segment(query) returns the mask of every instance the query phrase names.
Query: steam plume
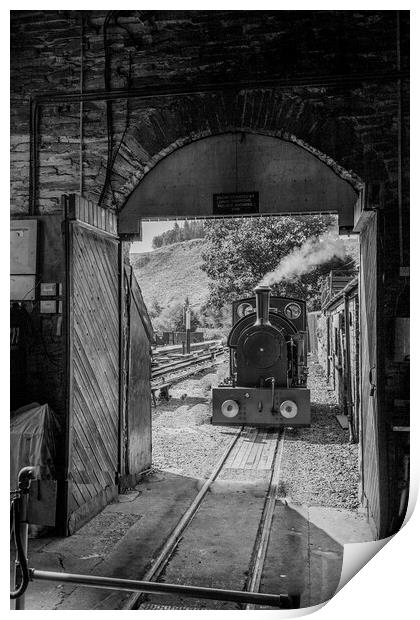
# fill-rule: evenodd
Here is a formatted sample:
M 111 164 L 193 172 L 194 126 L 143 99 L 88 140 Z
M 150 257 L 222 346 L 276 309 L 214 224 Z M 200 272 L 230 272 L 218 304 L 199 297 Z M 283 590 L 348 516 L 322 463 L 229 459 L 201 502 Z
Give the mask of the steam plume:
M 296 249 L 284 258 L 283 258 L 274 271 L 267 273 L 260 282 L 260 285 L 269 286 L 286 279 L 293 278 L 309 272 L 314 269 L 319 265 L 335 257 L 344 258 L 346 253 L 345 245 L 342 240 L 337 237 L 335 232 L 330 230 L 322 237 L 312 237 L 305 241 L 301 247 Z

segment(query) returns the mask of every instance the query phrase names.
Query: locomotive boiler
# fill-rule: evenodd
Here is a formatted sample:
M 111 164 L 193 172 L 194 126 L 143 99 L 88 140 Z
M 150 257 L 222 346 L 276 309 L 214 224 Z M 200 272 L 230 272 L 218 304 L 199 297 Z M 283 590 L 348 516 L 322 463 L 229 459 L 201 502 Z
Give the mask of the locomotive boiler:
M 232 307 L 232 327 L 227 343 L 230 349 L 230 375 L 223 384 L 213 389 L 213 408 L 212 425 L 242 425 L 247 424 L 260 427 L 299 426 L 310 426 L 310 391 L 306 388 L 307 378 L 307 334 L 306 303 L 301 300 L 271 295 L 271 288 L 259 285 L 255 290 L 255 298 L 247 298 L 234 301 Z

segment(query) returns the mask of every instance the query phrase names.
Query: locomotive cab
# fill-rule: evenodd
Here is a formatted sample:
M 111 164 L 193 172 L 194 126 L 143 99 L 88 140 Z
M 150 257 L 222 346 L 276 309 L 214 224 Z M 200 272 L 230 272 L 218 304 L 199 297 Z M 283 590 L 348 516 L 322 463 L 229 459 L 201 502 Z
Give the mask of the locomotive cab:
M 307 352 L 306 307 L 303 301 L 280 297 L 271 297 L 271 291 L 269 287 L 260 286 L 255 289 L 255 299 L 239 300 L 233 304 L 233 326 L 228 338 L 228 345 L 230 349 L 230 375 L 223 386 L 213 389 L 213 424 L 251 424 L 257 426 L 310 425 L 310 409 L 309 392 L 306 388 L 306 358 Z

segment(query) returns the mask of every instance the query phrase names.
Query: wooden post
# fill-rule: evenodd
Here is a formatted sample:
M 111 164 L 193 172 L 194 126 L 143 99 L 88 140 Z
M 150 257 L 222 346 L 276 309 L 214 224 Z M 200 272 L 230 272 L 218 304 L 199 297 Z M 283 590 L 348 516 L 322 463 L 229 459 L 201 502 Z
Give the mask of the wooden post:
M 190 342 L 191 337 L 190 333 L 191 327 L 191 311 L 189 306 L 187 306 L 186 309 L 185 317 L 186 331 L 186 350 L 187 354 L 189 354 L 191 349 L 191 340 Z
M 65 250 L 65 298 L 64 311 L 66 342 L 66 422 L 64 454 L 64 484 L 59 492 L 61 500 L 58 505 L 62 505 L 59 510 L 59 530 L 60 534 L 65 536 L 69 534 L 68 527 L 71 508 L 71 502 L 72 482 L 71 478 L 73 447 L 73 351 L 74 323 L 73 300 L 74 296 L 73 283 L 73 240 L 74 228 L 73 224 L 70 220 L 69 207 L 69 201 L 66 197 L 65 202 L 64 236 Z
M 118 436 L 118 459 L 116 477 L 116 482 L 119 488 L 119 493 L 123 490 L 121 486 L 125 472 L 125 458 L 126 446 L 125 439 L 126 419 L 125 396 L 125 373 L 124 373 L 126 361 L 124 346 L 124 323 L 125 295 L 123 242 L 119 239 L 118 250 L 119 284 L 119 413 Z M 130 296 L 130 291 L 127 292 Z

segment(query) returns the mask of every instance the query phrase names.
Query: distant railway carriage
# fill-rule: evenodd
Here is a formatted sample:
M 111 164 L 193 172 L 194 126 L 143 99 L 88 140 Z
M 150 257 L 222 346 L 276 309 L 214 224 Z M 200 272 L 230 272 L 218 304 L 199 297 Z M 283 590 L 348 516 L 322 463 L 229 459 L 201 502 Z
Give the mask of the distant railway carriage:
M 255 297 L 242 299 L 233 302 L 232 311 L 232 328 L 227 343 L 230 349 L 230 375 L 223 384 L 213 390 L 213 412 L 212 423 L 216 425 L 241 425 L 246 424 L 269 427 L 276 426 L 310 426 L 310 391 L 306 388 L 307 376 L 307 326 L 306 305 L 304 301 L 285 297 L 272 296 L 270 287 L 260 286 L 255 288 Z

